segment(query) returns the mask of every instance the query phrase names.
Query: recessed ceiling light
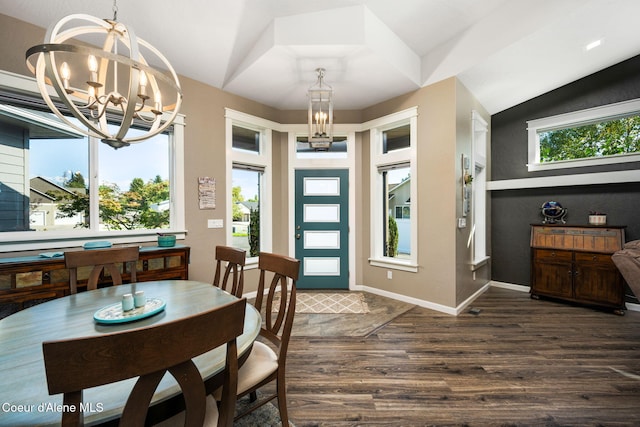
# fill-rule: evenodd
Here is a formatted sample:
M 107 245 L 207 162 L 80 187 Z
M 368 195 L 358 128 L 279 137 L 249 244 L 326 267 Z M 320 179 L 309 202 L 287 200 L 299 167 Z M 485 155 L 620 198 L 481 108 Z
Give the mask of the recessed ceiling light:
M 601 45 L 602 44 L 602 40 L 600 39 L 598 40 L 596 40 L 590 43 L 585 46 L 585 50 L 588 51 L 593 49 Z

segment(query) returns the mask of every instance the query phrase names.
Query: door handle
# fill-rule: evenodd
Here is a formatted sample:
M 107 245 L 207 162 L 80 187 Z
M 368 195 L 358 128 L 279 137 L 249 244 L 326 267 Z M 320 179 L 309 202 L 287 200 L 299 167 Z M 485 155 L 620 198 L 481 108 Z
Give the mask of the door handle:
M 300 239 L 301 238 L 301 234 L 299 233 L 297 233 L 295 237 L 297 238 L 295 239 Z

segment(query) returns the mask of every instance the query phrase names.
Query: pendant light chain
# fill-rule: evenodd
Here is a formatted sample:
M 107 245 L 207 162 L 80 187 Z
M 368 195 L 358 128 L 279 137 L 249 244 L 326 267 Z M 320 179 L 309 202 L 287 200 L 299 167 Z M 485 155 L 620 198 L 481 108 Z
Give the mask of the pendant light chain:
M 116 22 L 117 22 L 117 13 L 118 11 L 117 0 L 114 0 L 113 3 L 113 9 L 112 7 L 113 13 L 113 21 Z

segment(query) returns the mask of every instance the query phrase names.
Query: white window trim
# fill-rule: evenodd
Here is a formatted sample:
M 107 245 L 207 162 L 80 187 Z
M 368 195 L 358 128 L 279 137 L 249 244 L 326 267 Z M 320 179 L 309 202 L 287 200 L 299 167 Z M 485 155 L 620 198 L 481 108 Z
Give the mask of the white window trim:
M 232 213 L 231 188 L 233 168 L 233 164 L 240 164 L 259 167 L 264 169 L 259 197 L 260 201 L 260 250 L 270 252 L 272 248 L 272 203 L 272 129 L 277 129 L 279 125 L 274 122 L 234 110 L 225 107 L 226 181 L 229 187 L 228 192 L 226 219 L 226 240 L 230 245 L 232 241 Z M 244 150 L 233 149 L 233 125 L 261 132 L 259 152 L 255 152 Z M 258 268 L 258 257 L 247 257 L 245 269 Z
M 472 173 L 474 176 L 472 183 L 472 206 L 473 224 L 469 239 L 469 244 L 471 247 L 471 270 L 474 271 L 486 264 L 490 258 L 487 253 L 487 238 L 488 234 L 486 209 L 487 205 L 487 160 L 489 128 L 488 124 L 480 115 L 477 111 L 472 111 Z M 478 167 L 483 170 L 481 177 L 476 172 Z
M 400 259 L 383 255 L 383 249 L 384 237 L 382 232 L 384 216 L 380 208 L 383 204 L 382 185 L 382 177 L 378 169 L 398 164 L 409 164 L 411 177 L 411 188 L 410 193 L 412 201 L 418 201 L 417 188 L 419 180 L 417 164 L 417 106 L 368 122 L 364 127 L 370 129 L 370 177 L 371 203 L 370 207 L 371 217 L 371 242 L 369 264 L 374 266 L 413 272 L 418 272 L 418 238 L 411 238 L 411 254 L 409 259 Z M 382 140 L 382 132 L 406 124 L 410 124 L 410 147 L 383 153 Z M 413 202 L 411 206 L 411 212 L 410 223 L 412 236 L 418 236 L 418 203 Z
M 184 185 L 184 136 L 185 116 L 179 113 L 173 124 L 173 135 L 169 142 L 173 147 L 169 161 L 171 188 L 171 223 L 169 229 L 155 230 L 99 231 L 95 229 L 73 230 L 62 232 L 40 232 L 34 231 L 4 232 L 0 233 L 0 252 L 39 250 L 55 248 L 68 248 L 81 246 L 88 241 L 107 240 L 115 244 L 151 242 L 157 241 L 157 232 L 176 234 L 177 239 L 184 239 L 186 234 L 185 223 L 185 204 L 183 191 Z M 19 91 L 40 96 L 37 84 L 34 78 L 0 70 L 0 88 Z M 96 171 L 97 151 L 97 144 L 89 137 L 90 161 Z M 98 213 L 92 206 L 90 220 L 92 224 L 98 224 Z M 95 183 L 96 187 L 93 194 L 97 194 L 97 179 L 91 179 L 89 183 Z
M 534 171 L 560 169 L 609 164 L 615 164 L 640 161 L 640 153 L 614 155 L 595 158 L 567 160 L 540 163 L 540 151 L 539 132 L 565 128 L 587 124 L 608 119 L 613 119 L 636 112 L 640 115 L 640 99 L 631 100 L 553 116 L 527 121 L 528 139 L 528 162 L 527 167 L 529 172 Z

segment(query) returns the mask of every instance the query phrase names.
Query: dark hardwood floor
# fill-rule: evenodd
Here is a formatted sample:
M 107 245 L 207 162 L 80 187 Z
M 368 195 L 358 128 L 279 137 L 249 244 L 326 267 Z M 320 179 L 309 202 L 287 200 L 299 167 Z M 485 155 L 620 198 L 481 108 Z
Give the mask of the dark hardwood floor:
M 335 334 L 301 336 L 299 331 L 292 339 L 287 359 L 288 401 L 290 419 L 297 426 L 431 426 L 640 426 L 640 312 L 628 312 L 625 316 L 544 300 L 531 300 L 527 293 L 492 287 L 471 305 L 482 310 L 477 316 L 466 312 L 456 317 L 416 306 L 362 336 L 342 336 L 338 327 Z M 342 318 L 349 323 L 350 315 Z

